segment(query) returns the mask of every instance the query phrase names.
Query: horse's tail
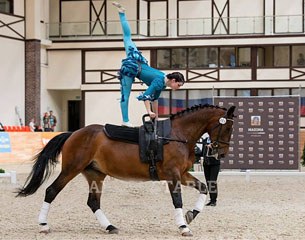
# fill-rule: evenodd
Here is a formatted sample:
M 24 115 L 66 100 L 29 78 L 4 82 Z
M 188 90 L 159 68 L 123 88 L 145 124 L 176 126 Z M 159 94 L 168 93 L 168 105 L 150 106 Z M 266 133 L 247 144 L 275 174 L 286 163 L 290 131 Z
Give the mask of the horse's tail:
M 56 136 L 50 140 L 40 153 L 37 154 L 33 159 L 35 162 L 33 166 L 30 174 L 27 178 L 25 183 L 23 187 L 19 189 L 17 193 L 17 197 L 22 196 L 26 197 L 26 196 L 34 194 L 37 190 L 45 181 L 51 174 L 55 166 L 58 162 L 57 158 L 61 152 L 63 146 L 65 142 L 72 134 L 72 132 L 65 132 L 67 133 L 62 133 Z

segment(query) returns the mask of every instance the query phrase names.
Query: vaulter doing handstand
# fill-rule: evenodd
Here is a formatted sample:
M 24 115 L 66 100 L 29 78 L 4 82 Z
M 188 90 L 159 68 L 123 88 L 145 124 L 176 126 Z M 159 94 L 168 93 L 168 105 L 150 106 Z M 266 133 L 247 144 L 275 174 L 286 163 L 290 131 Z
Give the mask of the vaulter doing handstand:
M 167 87 L 177 91 L 185 82 L 183 74 L 179 72 L 174 72 L 166 75 L 165 73 L 148 65 L 148 61 L 144 58 L 132 40 L 130 27 L 125 15 L 125 10 L 118 2 L 113 2 L 113 4 L 118 10 L 123 33 L 123 40 L 127 58 L 123 59 L 120 71 L 119 72 L 119 77 L 121 85 L 121 100 L 120 104 L 123 121 L 122 126 L 132 126 L 129 120 L 128 108 L 129 100 L 132 84 L 136 77 L 145 83 L 148 87 L 144 93 L 137 97 L 137 99 L 144 102 L 147 112 L 152 119 L 158 117 L 158 103 L 157 99 L 159 98 L 162 91 Z

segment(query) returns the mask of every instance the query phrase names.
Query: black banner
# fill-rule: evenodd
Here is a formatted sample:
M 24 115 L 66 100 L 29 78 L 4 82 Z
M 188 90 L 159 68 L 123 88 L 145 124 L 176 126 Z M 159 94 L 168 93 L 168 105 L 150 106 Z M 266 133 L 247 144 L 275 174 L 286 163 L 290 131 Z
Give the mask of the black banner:
M 286 97 L 230 97 L 226 98 L 218 97 L 214 98 L 214 104 L 219 106 L 228 108 L 232 105 L 236 106 L 234 125 L 233 133 L 230 145 L 230 150 L 226 158 L 222 159 L 222 169 L 298 169 L 299 165 L 299 156 L 298 152 L 299 140 L 299 96 L 288 96 Z

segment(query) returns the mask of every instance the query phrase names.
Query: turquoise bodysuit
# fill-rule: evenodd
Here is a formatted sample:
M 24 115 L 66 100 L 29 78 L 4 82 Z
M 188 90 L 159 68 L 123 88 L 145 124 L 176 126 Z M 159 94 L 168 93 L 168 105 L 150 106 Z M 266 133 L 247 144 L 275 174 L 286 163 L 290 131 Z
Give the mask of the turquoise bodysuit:
M 166 88 L 165 81 L 165 73 L 158 70 L 149 66 L 146 59 L 142 55 L 138 50 L 136 46 L 133 42 L 131 38 L 131 34 L 130 27 L 126 18 L 125 13 L 119 13 L 120 20 L 123 32 L 123 40 L 127 58 L 122 60 L 122 64 L 121 68 L 119 72 L 119 78 L 121 82 L 121 101 L 120 103 L 123 120 L 125 122 L 129 122 L 128 111 L 129 95 L 130 97 L 131 87 L 135 77 L 136 77 L 142 81 L 148 86 L 149 86 L 145 92 L 136 98 L 142 101 L 148 100 L 153 101 L 159 98 L 161 91 Z

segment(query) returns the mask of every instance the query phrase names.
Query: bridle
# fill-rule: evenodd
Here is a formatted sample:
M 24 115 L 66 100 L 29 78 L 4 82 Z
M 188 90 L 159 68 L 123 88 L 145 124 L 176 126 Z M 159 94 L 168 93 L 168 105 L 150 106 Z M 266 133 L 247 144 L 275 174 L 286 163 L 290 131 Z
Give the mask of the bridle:
M 231 121 L 234 122 L 234 120 L 233 119 L 229 119 L 225 116 L 226 117 L 222 117 L 219 119 L 219 123 L 216 126 L 211 129 L 211 134 L 212 136 L 212 131 L 216 129 L 217 128 L 218 128 L 218 132 L 216 140 L 212 141 L 212 145 L 216 147 L 218 147 L 220 143 L 228 145 L 230 144 L 230 139 L 229 137 L 228 141 L 221 140 L 220 138 L 223 126 L 225 125 L 227 121 Z M 233 129 L 231 129 L 230 135 L 231 137 L 231 133 Z
M 231 127 L 231 130 L 229 134 L 230 137 L 229 137 L 228 141 L 225 141 L 221 139 L 220 138 L 222 132 L 223 126 L 228 122 L 226 121 L 230 121 L 234 122 L 234 120 L 227 117 L 227 115 L 224 115 L 226 116 L 220 118 L 217 125 L 211 129 L 210 135 L 212 136 L 212 132 L 216 129 L 218 128 L 217 138 L 214 140 L 211 139 L 211 143 L 209 147 L 210 149 L 211 147 L 211 154 L 207 155 L 209 157 L 214 157 L 218 159 L 219 153 L 219 144 L 224 144 L 229 146 L 230 144 L 230 142 L 231 134 L 233 130 Z M 207 152 L 208 154 L 208 151 Z
M 220 143 L 227 145 L 230 145 L 230 139 L 229 137 L 228 141 L 224 141 L 220 139 L 219 139 L 221 134 L 222 128 L 226 123 L 227 121 L 231 121 L 234 122 L 234 120 L 227 117 L 227 115 L 224 115 L 226 116 L 220 118 L 217 125 L 211 129 L 211 134 L 212 136 L 212 131 L 219 127 L 217 136 L 216 140 L 211 142 L 211 146 L 213 150 L 211 151 L 216 153 L 218 153 L 219 142 Z M 159 139 L 161 139 L 169 141 L 173 141 L 183 143 L 185 144 L 188 143 L 188 140 L 183 140 L 179 139 L 169 138 L 158 136 L 156 137 Z M 230 137 L 233 130 L 232 127 L 229 135 Z

